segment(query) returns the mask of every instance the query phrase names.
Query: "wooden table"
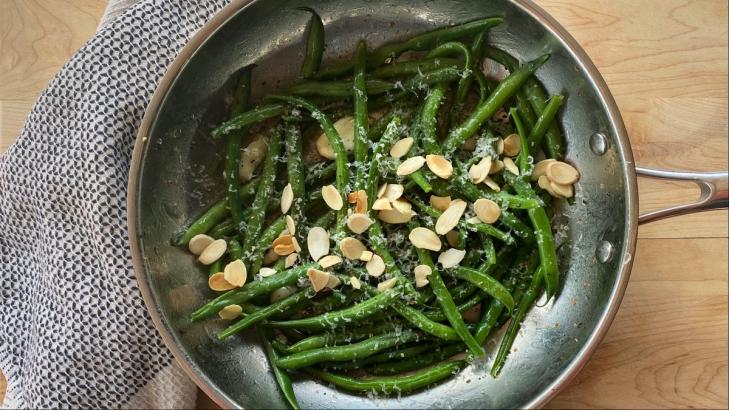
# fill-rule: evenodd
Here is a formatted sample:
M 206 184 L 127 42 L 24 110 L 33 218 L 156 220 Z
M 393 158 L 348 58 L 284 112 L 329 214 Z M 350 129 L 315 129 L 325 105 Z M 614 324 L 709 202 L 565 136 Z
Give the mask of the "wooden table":
M 728 212 L 714 211 L 641 226 L 632 277 L 617 318 L 599 349 L 575 382 L 549 404 L 555 408 L 611 407 L 630 408 L 729 407 L 727 365 L 728 333 Z M 723 0 L 543 0 L 537 2 L 566 27 L 585 48 L 606 79 L 626 121 L 637 163 L 644 166 L 703 171 L 728 169 L 728 110 L 727 2 Z M 97 0 L 0 0 L 0 152 L 5 151 L 17 135 L 33 102 L 60 66 L 93 34 L 105 3 Z M 690 185 L 640 180 L 641 209 L 646 210 L 693 199 L 699 191 Z M 4 381 L 0 381 L 0 398 L 4 391 Z M 201 407 L 211 404 L 201 400 Z

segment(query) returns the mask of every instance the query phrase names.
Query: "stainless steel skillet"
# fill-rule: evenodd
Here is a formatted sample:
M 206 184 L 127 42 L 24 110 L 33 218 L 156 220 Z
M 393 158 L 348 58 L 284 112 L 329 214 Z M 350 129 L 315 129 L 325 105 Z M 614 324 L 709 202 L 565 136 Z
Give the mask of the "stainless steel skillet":
M 558 233 L 570 242 L 560 255 L 564 283 L 557 300 L 531 312 L 500 377 L 493 380 L 479 364 L 469 367 L 450 381 L 421 392 L 399 398 L 371 398 L 340 392 L 304 378 L 296 382 L 295 390 L 303 407 L 321 408 L 370 407 L 393 408 L 447 407 L 460 408 L 541 406 L 568 383 L 584 365 L 608 329 L 618 307 L 628 281 L 638 226 L 636 170 L 623 122 L 603 79 L 577 43 L 553 20 L 531 2 L 418 0 L 399 3 L 382 0 L 234 1 L 206 24 L 181 52 L 158 87 L 141 125 L 131 167 L 129 187 L 129 230 L 136 274 L 152 319 L 176 359 L 202 389 L 224 407 L 267 408 L 284 406 L 264 355 L 253 334 L 220 343 L 213 335 L 221 325 L 213 321 L 190 324 L 189 313 L 209 298 L 206 281 L 191 257 L 168 243 L 177 229 L 222 195 L 223 187 L 213 169 L 220 149 L 208 138 L 207 131 L 223 118 L 223 89 L 231 74 L 244 65 L 256 62 L 254 97 L 283 86 L 295 78 L 301 61 L 302 35 L 309 15 L 293 10 L 304 3 L 323 14 L 327 37 L 326 59 L 348 56 L 359 38 L 365 37 L 372 46 L 441 26 L 490 15 L 505 15 L 505 23 L 491 32 L 489 41 L 525 61 L 549 51 L 553 57 L 536 73 L 548 90 L 568 96 L 560 118 L 568 144 L 568 158 L 582 173 L 575 206 L 561 208 Z M 641 221 L 692 210 L 727 206 L 726 174 L 675 174 L 637 169 L 652 176 L 693 179 L 702 185 L 702 201 L 698 204 L 643 216 Z M 491 352 L 497 346 L 498 336 L 488 347 Z

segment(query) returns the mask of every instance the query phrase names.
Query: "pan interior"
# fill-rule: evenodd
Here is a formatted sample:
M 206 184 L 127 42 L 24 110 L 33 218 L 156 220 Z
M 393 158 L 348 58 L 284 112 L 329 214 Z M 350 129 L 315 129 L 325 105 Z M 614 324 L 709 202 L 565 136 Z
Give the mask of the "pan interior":
M 595 330 L 618 283 L 623 252 L 629 241 L 625 215 L 629 215 L 624 157 L 626 148 L 587 72 L 565 45 L 527 12 L 507 1 L 440 1 L 410 0 L 406 5 L 388 1 L 311 0 L 305 3 L 323 15 L 327 41 L 325 60 L 329 62 L 348 56 L 359 38 L 366 38 L 370 47 L 439 27 L 486 16 L 505 15 L 505 23 L 489 33 L 489 43 L 505 49 L 524 61 L 549 52 L 552 58 L 536 73 L 550 93 L 561 93 L 567 97 L 560 119 L 568 144 L 568 158 L 582 173 L 574 206 L 561 206 L 556 236 L 567 245 L 561 248 L 562 286 L 558 299 L 530 312 L 499 379 L 487 375 L 500 339 L 500 333 L 487 342 L 488 356 L 446 382 L 415 394 L 389 398 L 348 394 L 298 375 L 294 388 L 303 408 L 377 407 L 382 408 L 444 408 L 521 407 L 545 392 L 575 359 Z M 285 407 L 254 331 L 221 343 L 213 335 L 224 326 L 218 319 L 191 324 L 188 314 L 214 296 L 207 288 L 206 273 L 185 250 L 169 245 L 177 230 L 223 196 L 219 165 L 221 146 L 209 138 L 209 130 L 225 117 L 224 96 L 229 78 L 239 68 L 254 62 L 254 99 L 295 81 L 302 60 L 303 36 L 309 14 L 294 10 L 301 2 L 283 0 L 250 2 L 208 38 L 183 67 L 157 111 L 143 148 L 136 205 L 139 248 L 144 265 L 143 285 L 150 288 L 155 312 L 183 354 L 178 359 L 186 362 L 222 399 L 246 408 L 272 408 Z M 596 155 L 590 148 L 590 137 L 597 132 L 605 133 L 610 144 L 605 155 Z M 598 244 L 605 239 L 614 245 L 614 256 L 602 264 L 595 255 Z

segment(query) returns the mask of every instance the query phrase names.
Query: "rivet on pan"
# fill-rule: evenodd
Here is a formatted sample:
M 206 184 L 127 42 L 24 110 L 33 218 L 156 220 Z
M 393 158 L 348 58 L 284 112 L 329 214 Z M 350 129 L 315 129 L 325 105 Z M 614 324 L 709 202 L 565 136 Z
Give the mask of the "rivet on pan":
M 600 156 L 605 154 L 608 150 L 609 144 L 607 137 L 602 133 L 597 132 L 593 134 L 590 138 L 590 147 L 593 153 Z
M 598 260 L 602 263 L 607 263 L 612 259 L 614 252 L 614 247 L 612 243 L 602 239 L 598 245 L 596 252 L 596 256 Z

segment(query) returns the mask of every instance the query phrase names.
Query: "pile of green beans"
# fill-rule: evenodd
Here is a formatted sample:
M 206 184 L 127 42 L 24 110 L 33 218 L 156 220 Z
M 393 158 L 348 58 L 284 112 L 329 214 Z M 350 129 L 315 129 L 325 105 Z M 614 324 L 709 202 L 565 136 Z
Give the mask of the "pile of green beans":
M 299 7 L 309 15 L 300 81 L 275 95 L 267 95 L 254 105 L 248 103 L 253 65 L 240 70 L 228 119 L 211 131 L 211 138 L 224 139 L 226 195 L 179 232 L 172 242 L 178 246 L 191 246 L 200 234 L 226 241 L 226 252 L 206 269 L 211 281 L 241 260 L 248 274 L 244 284 L 217 295 L 190 315 L 193 323 L 217 315 L 232 322 L 216 335 L 223 341 L 251 327 L 257 327 L 283 398 L 293 408 L 299 408 L 289 372 L 302 371 L 336 387 L 356 392 L 409 393 L 446 379 L 485 353 L 483 345 L 496 328 L 509 322 L 490 373 L 495 377 L 501 372 L 524 317 L 544 293 L 548 299 L 559 294 L 560 274 L 550 218 L 553 199 L 529 178 L 537 158 L 564 158 L 562 138 L 557 117 L 566 99 L 560 95 L 549 96 L 533 75 L 549 58 L 548 54 L 524 63 L 487 44 L 488 29 L 503 22 L 501 17 L 484 18 L 422 34 L 407 40 L 370 49 L 363 39 L 358 42 L 352 59 L 335 65 L 321 67 L 324 51 L 324 26 L 317 11 Z M 433 195 L 467 202 L 466 214 L 452 224 L 452 232 L 437 234 L 439 252 L 408 237 L 419 229 L 436 230 L 447 212 Z M 245 143 L 261 133 L 267 136 L 267 150 L 253 179 L 241 184 L 238 171 Z M 306 243 L 315 226 L 331 233 L 330 256 L 341 258 L 334 266 L 311 258 Z M 490 184 L 482 184 L 468 170 L 486 156 L 499 163 L 501 156 L 512 168 L 489 170 Z M 400 224 L 387 219 L 381 207 L 391 184 L 403 193 L 385 201 L 396 209 L 405 205 L 413 210 Z M 313 159 L 303 151 L 315 137 L 330 145 L 334 160 Z M 485 77 L 481 70 L 485 57 L 504 65 L 511 74 L 501 81 Z M 365 195 L 363 217 L 370 218 L 365 232 L 356 232 L 349 224 L 354 206 L 361 207 L 359 195 Z M 349 237 L 358 239 L 371 255 L 358 261 L 339 246 Z M 508 159 L 497 148 L 510 133 L 517 133 L 520 149 Z M 475 202 L 484 199 L 500 209 L 498 215 L 487 221 L 475 208 Z M 414 156 L 428 157 L 427 165 L 400 175 L 400 164 Z M 274 247 L 287 234 L 297 243 L 296 259 Z M 452 174 L 444 176 L 431 166 L 432 158 L 440 158 L 452 165 Z M 389 155 L 394 145 L 408 137 L 412 142 L 404 156 Z M 449 247 L 462 253 L 458 263 L 445 265 L 444 252 Z M 338 209 L 322 188 L 333 185 L 342 204 Z M 336 124 L 346 116 L 354 126 L 350 136 Z M 370 267 L 377 256 L 385 267 L 383 272 Z M 285 194 L 294 197 L 288 207 L 278 206 Z M 324 288 L 312 278 L 328 274 Z M 424 281 L 413 273 L 417 270 L 429 272 Z M 499 113 L 509 113 L 507 122 L 497 119 Z M 467 148 L 467 141 L 474 139 L 477 149 Z M 408 51 L 408 59 L 398 58 Z

